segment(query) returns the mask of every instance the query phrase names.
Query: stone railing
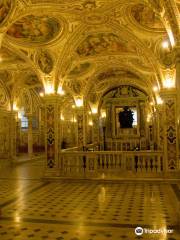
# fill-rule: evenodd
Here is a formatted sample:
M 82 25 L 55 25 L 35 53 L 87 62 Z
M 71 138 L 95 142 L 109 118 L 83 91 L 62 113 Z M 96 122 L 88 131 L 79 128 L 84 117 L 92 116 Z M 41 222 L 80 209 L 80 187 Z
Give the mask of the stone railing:
M 87 176 L 96 176 L 103 173 L 111 173 L 111 175 L 116 175 L 120 176 L 121 173 L 133 173 L 137 174 L 138 173 L 142 174 L 154 173 L 152 174 L 162 173 L 164 170 L 163 153 L 159 151 L 99 151 L 85 152 L 81 151 L 62 151 L 59 155 L 59 167 L 61 176 L 76 176 L 80 177 Z

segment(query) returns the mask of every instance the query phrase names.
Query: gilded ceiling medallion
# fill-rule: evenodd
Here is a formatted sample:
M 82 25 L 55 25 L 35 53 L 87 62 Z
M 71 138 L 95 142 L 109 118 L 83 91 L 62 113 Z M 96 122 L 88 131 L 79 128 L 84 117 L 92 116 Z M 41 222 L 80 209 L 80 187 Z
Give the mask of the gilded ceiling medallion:
M 129 52 L 134 53 L 136 52 L 136 48 L 129 43 L 121 42 L 118 36 L 113 33 L 94 33 L 96 34 L 89 35 L 80 45 L 77 50 L 78 55 L 81 56 L 92 56 L 102 54 L 100 55 L 114 54 L 121 53 L 125 53 Z
M 3 23 L 7 18 L 12 8 L 13 2 L 12 0 L 1 0 L 0 3 L 0 25 L 3 24 Z
M 147 6 L 143 4 L 138 4 L 134 6 L 133 6 L 131 10 L 131 13 L 134 19 L 137 23 L 143 27 L 147 28 L 151 30 L 158 31 L 165 31 L 164 25 L 163 24 L 159 17 L 152 9 Z
M 54 18 L 47 16 L 39 16 L 29 15 L 22 18 L 16 22 L 11 26 L 7 32 L 8 35 L 13 38 L 17 39 L 23 43 L 28 43 L 26 44 L 32 43 L 39 44 L 46 43 L 53 39 L 62 31 L 62 27 L 60 23 Z

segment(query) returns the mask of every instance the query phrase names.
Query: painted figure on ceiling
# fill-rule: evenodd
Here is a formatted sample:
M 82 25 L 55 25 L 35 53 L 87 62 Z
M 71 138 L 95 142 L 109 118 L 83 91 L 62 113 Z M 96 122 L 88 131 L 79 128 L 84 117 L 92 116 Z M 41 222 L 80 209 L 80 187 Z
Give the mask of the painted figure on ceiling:
M 1 0 L 0 3 L 0 24 L 4 21 L 8 14 L 11 8 L 11 0 Z

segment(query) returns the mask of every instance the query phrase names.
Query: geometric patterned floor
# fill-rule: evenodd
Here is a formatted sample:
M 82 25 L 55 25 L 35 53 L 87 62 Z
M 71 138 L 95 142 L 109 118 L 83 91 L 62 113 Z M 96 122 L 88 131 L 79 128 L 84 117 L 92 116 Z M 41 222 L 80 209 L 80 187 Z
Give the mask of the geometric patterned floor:
M 117 240 L 125 239 L 130 240 L 136 239 L 153 240 L 180 240 L 180 232 L 178 229 L 178 221 L 177 208 L 179 183 L 157 182 L 136 182 L 126 181 L 120 182 L 76 181 L 70 181 L 64 180 L 52 182 L 39 179 L 20 179 L 2 178 L 0 181 L 0 240 L 24 240 L 28 239 L 37 240 L 41 239 L 56 240 L 77 240 L 81 239 L 88 240 L 104 240 L 108 239 Z M 137 226 L 148 229 L 172 229 L 174 233 L 160 234 L 143 234 L 139 237 L 134 233 Z

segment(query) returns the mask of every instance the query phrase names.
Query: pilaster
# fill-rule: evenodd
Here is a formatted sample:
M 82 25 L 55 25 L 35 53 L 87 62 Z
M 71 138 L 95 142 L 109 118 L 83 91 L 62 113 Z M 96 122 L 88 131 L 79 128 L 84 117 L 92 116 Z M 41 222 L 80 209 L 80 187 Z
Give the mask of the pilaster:
M 44 97 L 45 105 L 45 149 L 46 153 L 45 172 L 45 177 L 59 176 L 59 162 L 60 142 L 60 135 L 59 137 L 60 131 L 60 97 L 57 95 L 48 95 Z
M 32 121 L 33 117 L 32 114 L 27 114 L 28 122 L 28 154 L 29 158 L 32 158 L 33 154 L 33 130 Z
M 92 114 L 93 129 L 93 137 L 92 135 L 93 139 L 93 143 L 98 143 L 99 141 L 99 116 L 97 112 L 96 114 Z
M 165 134 L 164 149 L 166 160 L 166 170 L 169 171 L 175 171 L 179 170 L 179 157 L 178 140 L 178 136 L 177 117 L 177 92 L 174 90 L 167 90 L 161 92 L 161 96 L 163 100 L 164 104 L 164 122 Z
M 86 120 L 86 116 L 83 105 L 82 107 L 80 107 L 76 109 L 77 123 L 77 134 L 78 142 L 78 146 L 85 146 L 86 144 L 86 124 L 87 124 Z

